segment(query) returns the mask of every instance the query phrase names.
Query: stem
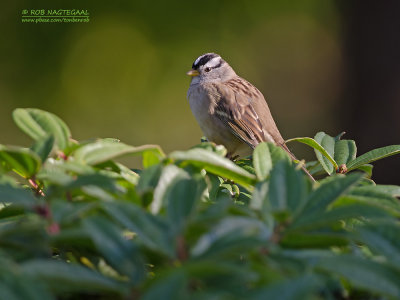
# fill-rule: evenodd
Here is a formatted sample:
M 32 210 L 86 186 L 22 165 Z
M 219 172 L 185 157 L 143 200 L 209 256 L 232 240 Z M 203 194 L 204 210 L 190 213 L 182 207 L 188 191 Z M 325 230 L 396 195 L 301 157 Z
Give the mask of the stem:
M 41 196 L 45 196 L 44 192 L 42 190 L 36 182 L 35 180 L 35 176 L 33 176 L 29 179 L 28 180 L 29 183 L 35 191 L 36 193 L 36 195 Z
M 187 250 L 186 248 L 185 241 L 183 236 L 178 236 L 177 239 L 177 255 L 180 261 L 184 261 L 187 260 L 188 256 Z

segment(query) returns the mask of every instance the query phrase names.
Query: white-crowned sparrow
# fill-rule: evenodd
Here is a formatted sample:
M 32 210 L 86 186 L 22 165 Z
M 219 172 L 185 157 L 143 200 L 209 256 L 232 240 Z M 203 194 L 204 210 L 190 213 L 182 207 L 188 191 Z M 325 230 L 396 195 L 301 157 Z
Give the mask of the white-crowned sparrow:
M 250 155 L 255 147 L 262 141 L 268 141 L 280 146 L 294 159 L 296 159 L 287 147 L 274 121 L 268 106 L 261 92 L 249 82 L 237 75 L 230 65 L 217 54 L 213 53 L 206 53 L 195 60 L 190 71 L 186 74 L 192 77 L 187 96 L 192 111 L 206 137 L 211 141 L 226 146 L 230 158 L 235 155 L 244 156 Z

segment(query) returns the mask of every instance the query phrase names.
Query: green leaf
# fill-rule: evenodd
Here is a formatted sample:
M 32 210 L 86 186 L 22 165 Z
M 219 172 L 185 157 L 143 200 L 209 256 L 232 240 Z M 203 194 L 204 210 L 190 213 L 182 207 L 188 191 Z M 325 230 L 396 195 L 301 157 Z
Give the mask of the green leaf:
M 54 145 L 55 140 L 53 135 L 50 135 L 42 139 L 37 140 L 31 148 L 32 151 L 34 152 L 40 157 L 42 162 L 45 162 L 52 150 Z
M 329 153 L 330 157 L 334 158 L 335 143 L 336 139 L 328 135 L 324 132 L 319 132 L 315 135 L 314 140 L 318 143 Z M 321 152 L 317 151 L 315 151 L 317 158 L 328 174 L 332 174 L 334 171 L 338 169 L 338 167 L 337 163 L 330 160 L 329 157 L 323 156 L 322 156 Z
M 248 299 L 254 300 L 277 299 L 281 300 L 304 299 L 313 299 L 312 295 L 318 294 L 319 287 L 320 289 L 322 285 L 321 281 L 316 275 L 310 274 L 306 274 L 298 278 L 282 280 L 281 282 L 273 283 L 265 287 L 257 289 L 249 295 Z
M 273 144 L 274 143 L 267 143 L 269 150 L 272 162 L 273 165 L 278 162 L 282 160 L 292 161 L 288 153 L 282 148 Z
M 323 167 L 328 174 L 332 174 L 334 170 L 338 168 L 337 164 L 330 153 L 333 153 L 334 141 L 332 142 L 328 137 L 324 143 L 325 147 L 319 143 L 323 139 L 322 135 L 326 133 L 321 132 L 316 135 L 315 140 L 311 138 L 307 137 L 303 137 L 290 139 L 285 142 L 286 143 L 293 141 L 296 141 L 307 145 L 315 149 L 316 156 Z M 319 141 L 316 141 L 318 137 Z M 326 146 L 329 149 L 325 149 Z
M 233 162 L 226 158 L 220 156 L 216 154 L 203 149 L 193 149 L 186 151 L 178 151 L 171 153 L 169 157 L 174 160 L 180 161 L 191 164 L 200 168 L 204 168 L 208 172 L 224 177 L 244 186 L 246 188 L 251 189 L 256 180 L 255 176 L 234 164 Z
M 52 290 L 58 292 L 69 292 L 73 291 L 92 292 L 110 292 L 116 294 L 126 294 L 127 290 L 125 285 L 84 267 L 70 263 L 47 259 L 35 259 L 21 264 L 21 270 L 25 275 L 40 279 Z
M 330 228 L 337 227 L 340 221 L 346 221 L 350 219 L 360 219 L 367 218 L 371 219 L 376 218 L 387 218 L 389 217 L 388 213 L 384 210 L 380 208 L 378 209 L 371 205 L 350 202 L 344 205 L 336 206 L 332 209 L 322 213 L 318 214 L 310 214 L 309 216 L 301 218 L 301 222 L 296 222 L 292 225 L 289 225 L 288 230 L 290 230 L 293 228 L 298 231 L 299 230 L 313 230 L 318 229 L 322 227 L 326 227 Z
M 386 295 L 390 297 L 399 298 L 400 296 L 400 288 L 399 284 L 400 280 L 400 273 L 395 271 L 389 266 L 371 260 L 367 260 L 353 255 L 340 255 L 342 256 L 326 257 L 317 262 L 316 268 L 328 272 L 336 273 L 346 279 L 353 285 L 358 288 L 382 295 Z
M 292 231 L 292 230 L 283 234 L 280 244 L 284 247 L 295 248 L 318 248 L 339 247 L 344 246 L 348 244 L 348 238 L 347 234 L 341 232 L 325 231 L 321 232 L 317 231 L 306 232 L 298 231 Z
M 367 178 L 371 178 L 372 176 L 373 165 L 369 164 L 365 164 L 365 165 L 360 166 L 357 168 L 355 169 L 365 172 L 367 174 Z
M 386 262 L 396 267 L 400 272 L 400 241 L 398 237 L 399 236 L 400 228 L 399 224 L 395 221 L 390 220 L 386 220 L 382 221 L 371 222 L 364 226 L 358 226 L 356 232 L 358 239 L 376 253 L 385 256 Z
M 101 173 L 96 173 L 94 174 L 87 174 L 78 176 L 75 180 L 67 184 L 65 187 L 66 190 L 78 189 L 87 186 L 95 186 L 108 191 L 115 193 L 123 193 L 125 190 L 121 186 L 117 185 L 114 179 L 107 176 Z
M 162 253 L 170 257 L 175 257 L 175 249 L 168 232 L 169 231 L 168 224 L 163 220 L 156 216 L 150 214 L 136 205 L 125 202 L 115 202 L 111 203 L 102 203 L 107 213 L 115 219 L 115 221 L 119 223 L 138 235 L 138 239 L 145 245 L 154 251 Z
M 303 207 L 305 203 L 307 192 L 307 184 L 301 171 L 294 168 L 290 162 L 284 160 L 275 164 L 271 172 L 269 185 L 268 196 L 270 207 L 273 212 L 295 212 Z
M 168 190 L 165 194 L 163 202 L 167 204 L 167 215 L 172 228 L 174 228 L 175 234 L 179 234 L 183 231 L 186 221 L 190 216 L 193 212 L 197 204 L 204 193 L 206 188 L 206 184 L 202 177 L 188 179 L 184 178 L 180 178 L 179 180 L 175 180 L 169 185 Z
M 297 226 L 304 222 L 309 218 L 313 218 L 319 214 L 323 213 L 333 201 L 346 192 L 350 187 L 354 185 L 358 182 L 363 178 L 363 174 L 358 174 L 357 173 L 344 176 L 340 176 L 338 175 L 331 177 L 322 184 L 308 196 L 307 202 L 302 211 L 299 212 L 296 219 L 291 226 Z
M 253 210 L 260 211 L 261 218 L 264 222 L 269 228 L 273 228 L 274 226 L 275 220 L 272 215 L 272 212 L 270 208 L 270 203 L 268 200 L 269 181 L 264 181 L 262 182 L 258 182 L 255 186 L 255 188 L 250 201 L 250 206 Z
M 142 163 L 144 168 L 148 168 L 152 166 L 161 162 L 162 156 L 155 152 L 151 151 L 146 151 L 142 153 L 143 159 Z
M 196 258 L 203 257 L 207 257 L 217 255 L 222 255 L 225 253 L 238 253 L 238 249 L 254 249 L 255 246 L 259 246 L 267 241 L 271 233 L 271 230 L 258 220 L 244 217 L 226 217 L 220 221 L 217 225 L 212 228 L 208 232 L 201 236 L 191 250 L 191 255 Z
M 34 152 L 28 148 L 24 148 L 11 146 L 6 146 L 0 145 L 0 160 L 8 166 L 8 167 L 21 176 L 25 178 L 29 178 L 36 174 L 39 170 L 41 165 L 41 160 L 39 156 Z
M 108 139 L 103 140 L 99 140 L 93 143 L 87 144 L 77 149 L 74 156 L 78 162 L 90 165 L 95 165 L 106 161 L 112 159 L 128 154 L 133 155 L 140 155 L 146 152 L 152 152 L 161 157 L 165 156 L 159 146 L 153 145 L 145 145 L 137 147 L 130 146 L 123 143 L 112 141 Z
M 122 230 L 117 227 L 111 222 L 104 218 L 98 216 L 94 216 L 85 219 L 83 222 L 88 235 L 90 235 L 99 252 L 103 254 L 104 257 L 110 265 L 122 275 L 128 276 L 135 285 L 143 279 L 145 275 L 144 264 L 140 256 L 137 246 L 130 240 L 125 239 L 122 235 Z
M 383 209 L 391 214 L 395 216 L 400 216 L 400 204 L 399 200 L 392 195 L 389 190 L 380 187 L 378 186 L 368 185 L 354 188 L 340 199 L 335 205 L 342 205 L 347 202 L 354 203 L 363 203 L 377 207 Z
M 375 149 L 364 154 L 358 157 L 347 165 L 348 171 L 350 171 L 356 169 L 361 166 L 383 158 L 398 154 L 400 153 L 400 145 L 390 145 L 392 146 L 388 146 L 380 148 Z
M 19 188 L 14 187 L 9 184 L 0 184 L 0 202 L 3 203 L 11 203 L 15 205 L 31 208 L 32 207 L 37 203 L 36 199 L 30 191 Z
M 210 201 L 216 201 L 218 192 L 223 181 L 224 180 L 220 177 L 216 175 L 209 173 L 207 173 L 205 179 L 206 177 L 206 180 L 208 188 L 208 197 Z
M 225 147 L 222 145 L 218 145 L 212 142 L 200 142 L 202 143 L 198 144 L 191 148 L 192 149 L 197 148 L 204 149 L 217 154 L 222 157 L 224 157 L 227 155 L 227 151 Z
M 188 173 L 182 169 L 174 165 L 167 165 L 162 171 L 160 176 L 158 180 L 157 186 L 155 187 L 153 200 L 151 204 L 150 209 L 153 214 L 158 214 L 160 211 L 166 204 L 164 201 L 166 197 L 165 196 L 168 191 L 168 189 L 173 182 L 177 180 L 185 178 L 188 179 L 190 177 Z
M 175 269 L 161 277 L 156 279 L 144 292 L 140 299 L 145 300 L 173 299 L 186 299 L 190 298 L 187 291 L 187 284 L 188 278 L 186 274 L 180 269 Z
M 253 163 L 256 174 L 258 179 L 262 180 L 266 179 L 270 172 L 272 168 L 272 161 L 270 152 L 267 143 L 263 142 L 263 143 L 258 144 L 253 153 Z
M 44 284 L 35 278 L 32 278 L 23 274 L 20 274 L 20 270 L 16 270 L 11 274 L 4 274 L 0 279 L 0 299 L 15 300 L 27 299 L 30 300 L 52 300 L 57 299 L 45 288 Z
M 356 158 L 356 154 L 357 150 L 355 142 L 352 140 L 338 140 L 335 142 L 334 151 L 334 159 L 337 163 L 339 166 L 343 164 L 348 165 L 348 163 Z
M 53 135 L 55 139 L 55 143 L 60 150 L 67 148 L 69 144 L 69 139 L 71 135 L 69 128 L 67 126 L 60 118 L 53 114 L 42 110 L 31 108 L 18 108 L 13 111 L 13 118 L 15 122 L 19 128 L 33 139 L 37 141 L 45 138 L 49 135 Z
M 390 195 L 394 197 L 400 197 L 400 186 L 396 185 L 376 185 L 375 188 L 375 190 L 384 194 Z
M 115 163 L 119 170 L 119 174 L 127 181 L 132 184 L 136 186 L 138 184 L 139 178 L 140 178 L 138 174 L 127 167 L 119 163 Z
M 140 174 L 139 180 L 136 189 L 138 193 L 143 194 L 153 190 L 157 185 L 160 177 L 163 170 L 163 166 L 159 164 L 156 164 L 142 171 Z

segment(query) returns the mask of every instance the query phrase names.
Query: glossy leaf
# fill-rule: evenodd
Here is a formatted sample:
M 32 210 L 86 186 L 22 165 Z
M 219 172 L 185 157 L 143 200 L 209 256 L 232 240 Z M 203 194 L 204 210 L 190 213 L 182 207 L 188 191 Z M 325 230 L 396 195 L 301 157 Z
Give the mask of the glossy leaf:
M 398 283 L 400 282 L 400 273 L 391 268 L 389 265 L 385 265 L 371 260 L 367 260 L 356 256 L 348 255 L 340 255 L 342 256 L 328 257 L 320 260 L 316 267 L 326 272 L 331 272 L 341 276 L 354 285 L 359 288 L 391 297 L 398 298 L 400 297 L 400 287 Z
M 66 149 L 69 145 L 69 140 L 71 136 L 70 130 L 64 122 L 60 118 L 53 114 L 42 110 L 31 108 L 18 108 L 13 111 L 13 118 L 18 127 L 33 139 L 37 141 L 45 139 L 49 135 L 53 135 L 55 139 L 55 143 L 60 150 Z
M 357 150 L 355 142 L 352 140 L 337 140 L 335 141 L 334 152 L 334 159 L 336 162 L 338 166 L 345 164 L 346 166 L 350 163 L 349 162 L 353 161 L 356 157 Z
M 133 204 L 121 202 L 119 203 L 104 203 L 103 205 L 108 214 L 113 217 L 115 221 L 121 224 L 138 235 L 139 240 L 145 245 L 156 252 L 160 252 L 170 257 L 174 257 L 175 253 L 173 244 L 171 242 L 171 238 L 169 235 L 169 230 L 168 225 L 164 220 L 150 214 Z
M 329 139 L 324 140 L 325 146 L 329 148 L 327 149 L 322 145 L 320 143 L 323 139 L 322 133 L 316 135 L 315 139 L 307 137 L 295 138 L 287 140 L 286 143 L 290 142 L 295 141 L 305 144 L 315 149 L 315 152 L 318 160 L 328 174 L 331 174 L 334 170 L 338 168 L 338 166 L 331 154 L 333 151 L 334 143 Z
M 335 142 L 336 142 L 335 138 L 332 137 L 328 135 L 324 132 L 319 132 L 314 137 L 315 141 L 321 145 L 333 159 L 334 160 Z M 315 151 L 317 158 L 328 174 L 332 174 L 334 171 L 338 169 L 338 165 L 336 161 L 331 161 L 328 157 L 321 155 L 321 152 L 317 151 Z
M 152 145 L 147 145 L 136 147 L 130 146 L 119 142 L 107 140 L 99 140 L 93 143 L 90 143 L 81 147 L 76 150 L 74 155 L 75 159 L 81 163 L 91 165 L 95 165 L 106 161 L 112 159 L 125 155 L 140 155 L 144 153 L 149 151 L 154 153 L 160 157 L 163 157 L 164 155 L 162 151 L 158 146 Z
M 188 179 L 184 178 L 180 178 L 179 180 L 175 180 L 170 184 L 168 188 L 168 192 L 165 193 L 163 201 L 167 206 L 167 215 L 169 219 L 171 226 L 173 227 L 176 234 L 182 232 L 184 228 L 186 220 L 188 219 L 193 212 L 200 199 L 204 193 L 206 188 L 206 184 L 202 178 L 193 178 Z
M 53 135 L 50 135 L 42 139 L 38 140 L 37 140 L 31 148 L 31 150 L 37 154 L 40 158 L 42 162 L 45 162 L 52 150 L 54 145 L 55 140 Z
M 234 164 L 233 162 L 216 154 L 203 149 L 192 149 L 185 152 L 181 151 L 177 151 L 170 154 L 169 157 L 172 159 L 194 165 L 203 168 L 207 171 L 214 174 L 221 176 L 234 181 L 237 183 L 242 185 L 247 188 L 252 189 L 252 185 L 256 180 L 255 176 Z
M 380 148 L 375 149 L 364 154 L 358 157 L 354 160 L 349 163 L 347 167 L 349 171 L 356 169 L 361 166 L 383 158 L 398 154 L 400 153 L 400 145 L 390 145 L 392 146 L 388 146 Z
M 98 217 L 91 217 L 84 220 L 84 227 L 89 235 L 90 235 L 97 248 L 104 256 L 104 257 L 110 264 L 114 268 L 122 275 L 128 276 L 133 282 L 137 283 L 141 281 L 145 275 L 144 265 L 142 261 L 136 245 L 130 240 L 123 239 L 122 230 L 106 219 Z
M 383 209 L 391 214 L 395 216 L 400 216 L 400 202 L 392 194 L 393 191 L 389 191 L 382 188 L 376 188 L 376 186 L 360 186 L 362 187 L 357 187 L 351 190 L 350 192 L 343 196 L 343 198 L 338 201 L 337 205 L 341 205 L 346 202 L 353 203 L 363 203 Z
M 15 187 L 9 184 L 0 184 L 0 203 L 11 203 L 20 206 L 29 207 L 33 207 L 37 201 L 36 200 L 32 194 L 32 193 L 27 190 Z
M 5 164 L 11 169 L 21 176 L 25 178 L 29 178 L 36 174 L 39 170 L 41 165 L 41 159 L 36 153 L 31 150 L 27 148 L 16 147 L 10 146 L 6 146 L 0 145 L 0 160 Z
M 184 179 L 189 179 L 189 174 L 185 171 L 181 169 L 174 165 L 169 165 L 164 168 L 159 176 L 158 182 L 155 188 L 154 192 L 154 196 L 153 200 L 151 204 L 151 212 L 154 214 L 158 214 L 162 208 L 162 207 L 166 205 L 164 201 L 169 188 L 175 180 Z
M 300 170 L 297 170 L 293 167 L 291 162 L 283 160 L 274 165 L 274 167 L 271 172 L 268 192 L 268 196 L 270 207 L 273 212 L 282 212 L 287 211 L 293 213 L 302 208 L 305 204 L 307 192 L 307 187 L 304 176 Z
M 363 174 L 351 174 L 347 176 L 338 176 L 330 178 L 315 190 L 309 195 L 305 205 L 299 213 L 297 219 L 293 222 L 293 226 L 299 225 L 306 220 L 324 212 L 330 204 L 343 194 L 352 186 L 359 182 L 363 176 Z
M 261 245 L 270 235 L 271 231 L 260 221 L 242 217 L 227 217 L 222 220 L 207 233 L 200 237 L 199 239 L 192 249 L 191 254 L 195 257 L 205 257 L 217 255 L 222 255 L 226 252 L 231 252 L 236 250 L 250 247 L 252 248 L 257 245 Z
M 272 168 L 272 161 L 271 156 L 268 145 L 264 142 L 265 143 L 261 143 L 254 149 L 253 156 L 253 163 L 256 174 L 258 179 L 262 180 L 266 179 L 270 172 Z
M 367 218 L 371 219 L 376 218 L 376 219 L 389 217 L 388 213 L 383 209 L 378 209 L 371 205 L 367 205 L 358 203 L 354 203 L 350 202 L 345 205 L 337 205 L 332 209 L 322 213 L 318 214 L 313 214 L 308 216 L 301 219 L 301 221 L 295 222 L 291 225 L 288 226 L 288 230 L 294 229 L 297 230 L 309 230 L 323 228 L 335 228 L 341 222 L 353 219 L 360 219 Z
M 359 226 L 356 231 L 356 235 L 358 236 L 359 240 L 368 246 L 372 250 L 376 253 L 384 256 L 386 261 L 392 265 L 396 266 L 396 267 L 400 272 L 400 242 L 398 238 L 398 235 L 400 228 L 399 224 L 393 220 L 383 219 L 373 224 L 371 223 L 364 226 Z

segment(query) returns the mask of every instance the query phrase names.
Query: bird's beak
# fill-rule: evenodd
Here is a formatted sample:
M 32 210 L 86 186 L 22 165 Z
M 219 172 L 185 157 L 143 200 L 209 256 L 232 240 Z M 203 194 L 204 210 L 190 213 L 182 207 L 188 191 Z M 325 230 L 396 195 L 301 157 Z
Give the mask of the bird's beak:
M 200 75 L 200 74 L 197 70 L 193 70 L 193 69 L 191 70 L 186 73 L 188 76 L 195 77 Z

